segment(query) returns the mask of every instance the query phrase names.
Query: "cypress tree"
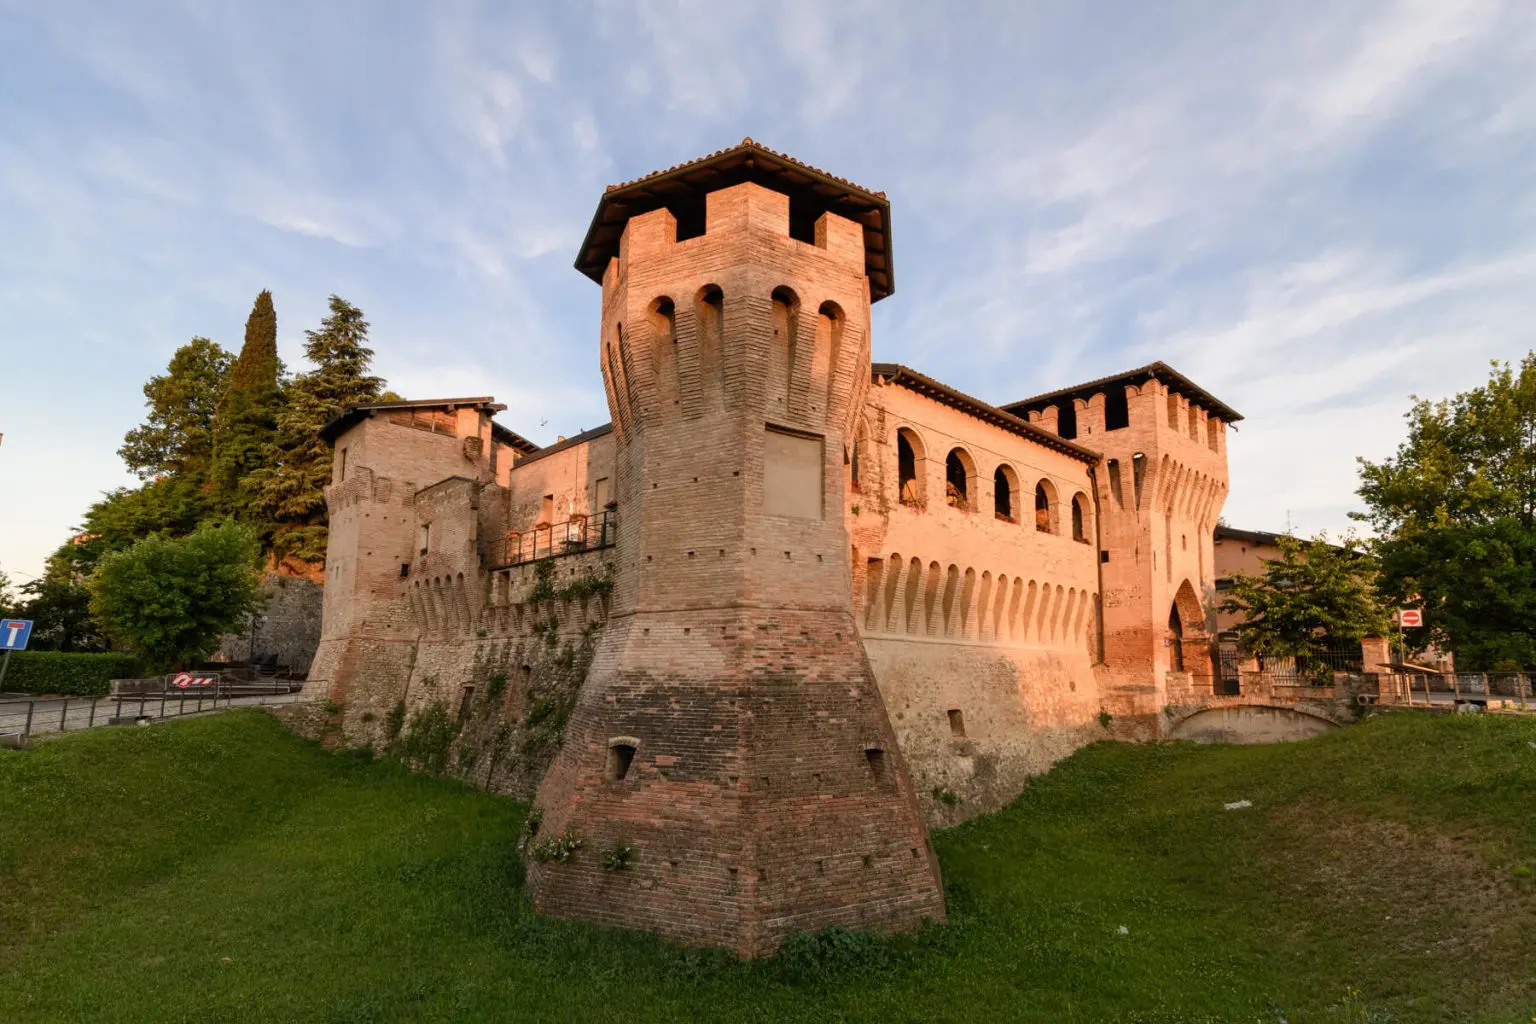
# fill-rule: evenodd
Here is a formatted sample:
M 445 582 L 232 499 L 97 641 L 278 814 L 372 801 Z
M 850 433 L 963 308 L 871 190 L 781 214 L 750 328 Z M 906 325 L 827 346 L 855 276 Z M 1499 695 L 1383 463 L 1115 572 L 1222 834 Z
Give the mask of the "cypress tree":
M 273 523 L 272 548 L 277 557 L 291 556 L 314 563 L 324 562 L 327 524 L 324 490 L 331 477 L 332 451 L 319 435 L 322 426 L 349 406 L 382 400 L 384 380 L 368 373 L 374 352 L 366 345 L 368 326 L 361 310 L 334 294 L 329 299 L 329 313 L 318 330 L 306 331 L 305 355 L 314 368 L 295 377 L 285 388 L 285 402 L 278 418 L 276 439 L 267 450 L 268 465 L 251 476 L 255 506 L 261 515 Z
M 252 495 L 245 479 L 264 466 L 269 448 L 275 440 L 281 397 L 279 386 L 281 368 L 277 353 L 275 312 L 270 291 L 264 290 L 257 296 L 246 326 L 244 344 L 229 374 L 229 383 L 214 420 L 214 445 L 210 484 L 216 506 L 227 514 L 242 515 Z

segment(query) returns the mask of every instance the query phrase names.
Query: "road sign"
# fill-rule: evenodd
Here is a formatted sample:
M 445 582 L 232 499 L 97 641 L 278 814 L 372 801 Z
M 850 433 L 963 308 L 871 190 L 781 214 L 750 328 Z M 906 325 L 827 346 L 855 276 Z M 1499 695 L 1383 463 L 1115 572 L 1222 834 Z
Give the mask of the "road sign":
M 0 649 L 8 652 L 12 650 L 25 650 L 27 645 L 33 623 L 29 620 L 11 619 L 0 620 Z
M 1401 609 L 1398 613 L 1399 625 L 1404 628 L 1419 628 L 1423 626 L 1422 609 Z
M 181 689 L 195 688 L 216 687 L 218 682 L 218 675 L 199 676 L 185 672 L 169 676 L 167 682 L 168 687 L 173 687 Z

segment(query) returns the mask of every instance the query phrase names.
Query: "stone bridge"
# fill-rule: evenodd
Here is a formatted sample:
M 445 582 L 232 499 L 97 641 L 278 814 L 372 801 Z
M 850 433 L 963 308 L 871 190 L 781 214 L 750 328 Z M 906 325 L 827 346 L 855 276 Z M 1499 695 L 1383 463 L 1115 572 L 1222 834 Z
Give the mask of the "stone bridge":
M 1361 701 L 1363 692 L 1367 701 L 1373 696 L 1361 677 L 1336 677 L 1333 685 L 1295 685 L 1278 683 L 1265 672 L 1243 672 L 1239 694 L 1190 696 L 1165 708 L 1161 734 L 1167 739 L 1183 739 L 1201 742 L 1256 743 L 1281 742 L 1308 738 L 1358 720 L 1367 705 Z

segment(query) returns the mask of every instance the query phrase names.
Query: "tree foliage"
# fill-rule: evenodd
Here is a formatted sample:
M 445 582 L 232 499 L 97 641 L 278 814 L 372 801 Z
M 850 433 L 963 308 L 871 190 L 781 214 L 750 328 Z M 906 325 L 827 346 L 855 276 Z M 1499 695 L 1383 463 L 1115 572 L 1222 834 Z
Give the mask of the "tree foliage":
M 215 342 L 199 336 L 175 351 L 164 374 L 154 376 L 142 387 L 149 410 L 145 423 L 128 431 L 118 452 L 128 467 L 143 479 L 169 475 L 186 475 L 200 480 L 208 474 L 213 450 L 214 416 L 228 385 L 232 357 Z
M 214 418 L 213 453 L 210 481 L 216 506 L 225 513 L 239 515 L 246 510 L 250 495 L 245 483 L 247 476 L 263 466 L 268 448 L 275 439 L 281 396 L 280 387 L 281 365 L 277 354 L 275 313 L 270 292 L 264 290 L 257 296 L 246 326 L 245 339 L 240 353 L 229 373 L 229 382 Z
M 1244 619 L 1234 630 L 1242 647 L 1253 653 L 1273 657 L 1322 655 L 1333 642 L 1386 634 L 1391 620 L 1375 596 L 1376 565 L 1351 535 L 1340 546 L 1329 543 L 1325 535 L 1312 541 L 1284 535 L 1278 539 L 1280 558 L 1263 560 L 1263 572 L 1258 576 L 1239 575 L 1232 578 L 1232 587 L 1220 610 Z
M 1408 435 L 1393 456 L 1378 463 L 1360 459 L 1360 495 L 1368 510 L 1357 517 L 1370 523 L 1379 536 L 1375 548 L 1381 567 L 1381 588 L 1392 600 L 1422 605 L 1426 627 L 1416 641 L 1453 649 L 1464 666 L 1497 669 L 1536 665 L 1536 352 L 1531 352 L 1516 367 L 1495 362 L 1487 384 L 1436 402 L 1416 398 L 1407 415 Z
M 104 556 L 90 581 L 91 611 L 111 640 L 156 665 L 173 665 L 209 654 L 221 635 L 232 630 L 260 606 L 261 592 L 256 568 L 261 548 L 254 530 L 242 524 L 226 523 L 202 527 L 186 538 L 147 537 L 126 550 Z
M 380 400 L 384 380 L 368 373 L 373 353 L 367 345 L 368 325 L 361 310 L 335 295 L 329 296 L 329 313 L 318 329 L 306 331 L 305 355 L 314 368 L 295 377 L 285 388 L 285 402 L 277 420 L 277 440 L 267 448 L 266 466 L 251 474 L 250 485 L 258 511 L 275 525 L 272 543 L 277 555 L 293 555 L 311 562 L 324 561 L 326 541 L 326 511 L 324 488 L 331 478 L 332 450 L 320 436 L 321 428 L 348 406 Z
M 20 612 L 34 623 L 29 646 L 34 649 L 68 652 L 93 652 L 106 650 L 109 644 L 90 612 L 90 593 L 72 562 L 56 554 L 48 560 L 47 569 L 41 578 L 31 581 L 22 588 L 28 599 Z

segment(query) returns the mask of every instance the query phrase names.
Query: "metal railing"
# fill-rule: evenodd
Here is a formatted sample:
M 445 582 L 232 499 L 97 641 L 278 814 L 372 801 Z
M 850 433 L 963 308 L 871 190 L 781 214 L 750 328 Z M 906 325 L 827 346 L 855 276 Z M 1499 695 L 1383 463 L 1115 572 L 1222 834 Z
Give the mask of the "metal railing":
M 97 727 L 169 719 L 240 707 L 285 704 L 307 699 L 296 693 L 287 691 L 244 695 L 216 692 L 187 692 L 173 693 L 162 690 L 158 693 L 122 694 L 100 697 L 0 697 L 0 740 L 7 745 L 24 745 L 30 737 L 43 734 L 82 731 Z
M 608 509 L 590 516 L 576 516 L 563 523 L 536 526 L 527 531 L 509 533 L 498 545 L 493 555 L 493 567 L 497 568 L 531 562 L 543 558 L 574 554 L 613 546 L 616 541 L 616 510 Z

